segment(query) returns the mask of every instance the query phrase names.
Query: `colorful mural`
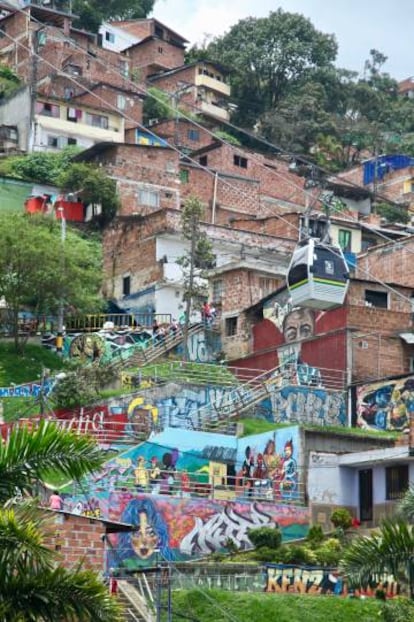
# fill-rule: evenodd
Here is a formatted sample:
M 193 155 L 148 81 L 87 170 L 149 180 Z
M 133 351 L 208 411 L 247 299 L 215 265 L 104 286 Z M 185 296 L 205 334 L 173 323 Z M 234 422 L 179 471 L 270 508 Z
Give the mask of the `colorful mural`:
M 299 450 L 299 428 L 294 426 L 267 433 L 245 437 L 237 440 L 237 482 L 243 483 L 243 479 L 248 480 L 247 484 L 252 489 L 247 492 L 253 497 L 257 494 L 263 497 L 263 492 L 268 492 L 270 498 L 285 500 L 300 499 L 298 462 Z
M 23 397 L 38 397 L 42 394 L 45 397 L 51 392 L 55 383 L 55 378 L 48 378 L 41 382 L 33 382 L 19 385 L 15 385 L 8 387 L 0 387 L 0 398 Z
M 262 348 L 274 345 L 279 365 L 291 366 L 296 378 L 295 384 L 314 386 L 321 388 L 341 388 L 344 384 L 344 374 L 346 367 L 346 340 L 345 336 L 346 316 L 346 310 L 341 308 L 326 312 L 298 307 L 292 307 L 287 289 L 283 289 L 266 301 L 263 306 L 263 321 L 256 324 L 253 329 L 254 341 L 254 351 L 259 353 Z
M 308 532 L 308 509 L 267 503 L 228 502 L 206 499 L 188 499 L 142 495 L 115 494 L 109 497 L 109 518 L 138 526 L 137 530 L 131 533 L 127 532 L 111 537 L 111 547 L 109 551 L 109 567 L 123 567 L 131 569 L 152 564 L 158 559 L 178 561 L 199 558 L 216 551 L 224 550 L 226 541 L 231 538 L 241 551 L 252 547 L 248 535 L 248 529 L 263 526 L 280 526 L 285 540 L 301 537 Z
M 338 425 L 343 426 L 347 425 L 346 393 L 341 391 L 328 391 L 321 388 L 287 386 L 282 388 L 272 390 L 269 397 L 260 405 L 264 413 L 270 413 L 264 418 L 280 423 L 307 423 L 317 425 Z
M 414 376 L 409 376 L 400 379 L 383 381 L 364 385 L 357 387 L 356 392 L 356 397 L 357 405 L 356 409 L 357 423 L 358 427 L 386 430 L 403 430 L 407 428 L 409 424 L 410 415 L 414 414 Z
M 399 587 L 393 575 L 373 576 L 365 589 L 360 588 L 351 590 L 343 576 L 339 574 L 337 569 L 317 566 L 302 566 L 282 564 L 267 564 L 266 569 L 267 577 L 265 591 L 279 593 L 289 592 L 302 594 L 323 595 L 330 594 L 338 596 L 346 596 L 352 592 L 356 596 L 375 596 L 377 590 L 383 590 L 387 598 L 391 598 L 397 596 L 399 592 Z

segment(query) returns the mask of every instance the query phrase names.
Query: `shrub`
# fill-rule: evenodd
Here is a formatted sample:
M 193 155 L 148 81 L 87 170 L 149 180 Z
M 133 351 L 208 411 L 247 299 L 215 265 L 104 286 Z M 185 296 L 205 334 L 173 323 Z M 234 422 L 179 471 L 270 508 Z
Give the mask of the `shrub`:
M 276 561 L 280 563 L 306 565 L 315 565 L 317 562 L 317 557 L 314 551 L 310 548 L 304 545 L 295 545 L 294 544 L 281 546 L 275 553 Z
M 253 545 L 257 548 L 266 547 L 272 549 L 277 549 L 281 546 L 282 536 L 280 529 L 277 527 L 259 527 L 261 528 L 248 529 L 248 536 Z
M 318 562 L 322 565 L 331 566 L 337 566 L 339 562 L 342 555 L 342 548 L 341 544 L 338 539 L 334 538 L 329 538 L 315 550 L 315 554 Z
M 384 622 L 408 622 L 414 620 L 414 604 L 407 599 L 403 598 L 396 598 L 385 603 L 382 609 L 382 614 Z
M 268 547 L 259 547 L 254 552 L 254 557 L 257 561 L 264 562 L 275 562 L 277 559 L 278 552 L 280 549 L 275 550 L 275 549 Z
M 317 546 L 324 541 L 324 534 L 321 526 L 319 525 L 315 525 L 311 527 L 310 526 L 309 532 L 307 538 L 307 540 L 311 546 Z
M 335 527 L 345 530 L 352 526 L 352 516 L 348 509 L 344 508 L 339 508 L 334 510 L 330 518 L 331 521 Z

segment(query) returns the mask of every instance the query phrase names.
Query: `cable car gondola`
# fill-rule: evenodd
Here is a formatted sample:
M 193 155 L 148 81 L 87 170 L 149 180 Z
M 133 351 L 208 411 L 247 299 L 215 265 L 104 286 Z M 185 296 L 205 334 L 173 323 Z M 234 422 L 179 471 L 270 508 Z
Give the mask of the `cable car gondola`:
M 347 264 L 341 249 L 331 244 L 323 244 L 312 238 L 308 238 L 297 246 L 293 254 L 287 275 L 287 283 L 291 298 L 292 306 L 300 306 L 323 310 L 328 310 L 343 305 L 349 284 L 349 274 Z

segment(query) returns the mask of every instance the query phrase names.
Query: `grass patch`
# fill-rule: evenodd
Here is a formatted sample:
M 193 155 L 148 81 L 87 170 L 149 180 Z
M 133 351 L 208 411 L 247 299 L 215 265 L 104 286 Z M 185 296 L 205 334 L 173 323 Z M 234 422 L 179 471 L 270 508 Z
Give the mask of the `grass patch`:
M 44 367 L 53 371 L 57 371 L 65 367 L 65 363 L 54 353 L 47 349 L 37 345 L 31 344 L 27 344 L 23 354 L 17 354 L 11 342 L 0 342 L 0 386 L 7 387 L 13 383 L 18 384 L 25 383 L 38 380 L 41 376 Z
M 240 383 L 235 375 L 228 370 L 226 366 L 203 363 L 187 363 L 183 364 L 179 361 L 170 361 L 165 363 L 151 364 L 140 368 L 141 377 L 146 378 L 150 377 L 153 378 L 185 382 L 197 384 L 232 385 L 235 387 Z
M 52 373 L 60 370 L 65 367 L 65 363 L 54 353 L 40 346 L 32 344 L 27 344 L 23 354 L 17 354 L 14 349 L 13 344 L 9 342 L 0 342 L 0 387 L 10 387 L 13 383 L 17 385 L 40 380 L 44 368 L 50 369 Z M 40 410 L 39 402 L 34 398 L 18 398 L 2 398 L 3 410 L 3 415 L 6 421 L 12 421 L 22 417 L 27 417 L 39 414 Z
M 401 436 L 401 432 L 363 429 L 364 428 L 353 428 L 338 426 L 320 426 L 305 424 L 306 425 L 297 424 L 305 430 L 321 432 L 325 432 L 329 434 L 335 433 L 345 435 L 352 435 L 360 437 L 371 437 L 395 440 Z M 246 436 L 263 433 L 295 425 L 291 423 L 281 424 L 273 423 L 263 419 L 248 418 L 240 420 L 244 427 L 243 436 Z
M 383 618 L 381 611 L 381 603 L 373 599 L 362 600 L 329 596 L 301 596 L 291 595 L 225 592 L 217 590 L 192 590 L 173 592 L 173 621 L 177 621 L 184 618 L 174 615 L 174 612 L 200 622 L 214 622 L 227 619 L 227 615 L 234 620 L 254 620 L 254 622 L 268 622 L 277 618 L 277 622 L 319 622 L 323 620 L 335 622 L 381 622 Z

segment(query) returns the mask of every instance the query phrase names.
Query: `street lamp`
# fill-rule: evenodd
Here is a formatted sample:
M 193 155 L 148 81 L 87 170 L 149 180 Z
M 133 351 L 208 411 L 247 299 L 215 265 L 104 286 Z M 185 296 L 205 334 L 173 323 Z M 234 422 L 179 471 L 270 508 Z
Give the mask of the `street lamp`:
M 63 330 L 64 308 L 64 300 L 63 293 L 61 290 L 58 312 L 58 321 L 56 341 L 56 350 L 57 354 L 61 356 L 63 351 Z M 57 210 L 60 216 L 61 226 L 61 262 L 62 268 L 64 265 L 64 251 L 66 236 L 66 221 L 64 213 L 64 207 L 60 206 Z

